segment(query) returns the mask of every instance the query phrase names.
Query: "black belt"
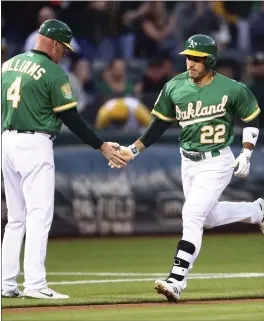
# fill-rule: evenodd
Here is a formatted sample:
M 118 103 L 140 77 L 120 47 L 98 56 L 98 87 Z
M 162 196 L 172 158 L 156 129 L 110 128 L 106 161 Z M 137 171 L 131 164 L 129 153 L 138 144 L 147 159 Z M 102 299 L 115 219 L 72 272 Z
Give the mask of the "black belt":
M 17 133 L 35 134 L 36 133 L 45 134 L 50 136 L 49 139 L 53 141 L 54 140 L 56 139 L 56 135 L 46 131 L 41 131 L 25 130 L 21 130 L 9 129 L 5 129 L 5 131 L 11 131 L 9 132 L 15 131 Z
M 193 161 L 197 162 L 203 160 L 207 158 L 205 152 L 188 152 L 182 149 L 182 153 L 184 156 L 185 157 Z M 218 150 L 210 152 L 210 153 L 212 157 L 215 157 L 220 155 L 220 151 Z

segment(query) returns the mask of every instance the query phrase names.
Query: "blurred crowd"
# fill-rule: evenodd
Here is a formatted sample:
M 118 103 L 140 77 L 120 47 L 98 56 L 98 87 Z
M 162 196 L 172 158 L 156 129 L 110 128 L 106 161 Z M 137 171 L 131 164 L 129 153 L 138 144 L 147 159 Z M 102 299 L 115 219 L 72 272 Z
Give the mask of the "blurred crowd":
M 216 70 L 229 77 L 246 83 L 256 96 L 262 109 L 264 105 L 264 2 L 248 1 L 239 2 L 233 1 L 155 1 L 72 1 L 10 2 L 4 1 L 2 5 L 2 63 L 14 55 L 34 48 L 38 28 L 45 20 L 57 18 L 67 23 L 73 31 L 74 37 L 72 42 L 75 52 L 67 55 L 60 64 L 67 71 L 75 95 L 78 101 L 78 108 L 83 117 L 101 129 L 113 128 L 128 131 L 138 130 L 147 126 L 152 118 L 150 112 L 159 92 L 168 80 L 186 70 L 184 57 L 177 55 L 183 48 L 187 38 L 194 34 L 201 33 L 212 36 L 218 42 L 219 58 Z M 264 120 L 264 111 L 260 117 Z M 260 123 L 264 126 L 264 121 Z

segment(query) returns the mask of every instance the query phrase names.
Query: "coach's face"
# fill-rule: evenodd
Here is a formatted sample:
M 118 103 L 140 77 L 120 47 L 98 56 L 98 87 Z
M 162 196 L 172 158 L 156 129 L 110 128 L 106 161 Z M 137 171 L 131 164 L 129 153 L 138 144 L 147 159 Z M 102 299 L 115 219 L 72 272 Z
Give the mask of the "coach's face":
M 190 78 L 194 80 L 197 80 L 203 77 L 207 72 L 204 65 L 205 58 L 203 57 L 190 56 L 186 56 L 186 63 L 187 69 L 189 73 Z
M 52 56 L 52 60 L 56 63 L 57 63 L 64 57 L 66 48 L 65 47 L 62 43 L 55 41 L 53 41 Z

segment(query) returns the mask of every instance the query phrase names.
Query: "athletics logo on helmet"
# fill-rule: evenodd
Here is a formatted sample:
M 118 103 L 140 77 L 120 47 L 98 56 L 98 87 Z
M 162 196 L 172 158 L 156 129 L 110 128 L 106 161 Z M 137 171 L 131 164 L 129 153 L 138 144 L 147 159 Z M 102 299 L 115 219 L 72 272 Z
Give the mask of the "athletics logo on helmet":
M 185 50 L 179 53 L 188 56 L 205 57 L 205 66 L 208 71 L 212 70 L 216 64 L 217 56 L 217 46 L 215 40 L 207 35 L 198 34 L 189 38 L 186 42 L 185 46 Z
M 189 47 L 194 48 L 197 46 L 197 42 L 194 42 L 194 40 L 191 40 L 189 44 Z

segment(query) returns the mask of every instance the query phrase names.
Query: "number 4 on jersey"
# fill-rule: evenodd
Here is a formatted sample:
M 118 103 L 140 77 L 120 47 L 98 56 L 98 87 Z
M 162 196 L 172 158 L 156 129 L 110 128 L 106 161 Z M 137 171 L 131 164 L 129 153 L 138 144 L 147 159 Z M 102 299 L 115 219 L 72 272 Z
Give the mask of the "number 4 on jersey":
M 7 92 L 7 100 L 9 100 L 13 101 L 12 107 L 15 108 L 17 108 L 21 98 L 20 93 L 22 77 L 17 77 L 8 89 Z

